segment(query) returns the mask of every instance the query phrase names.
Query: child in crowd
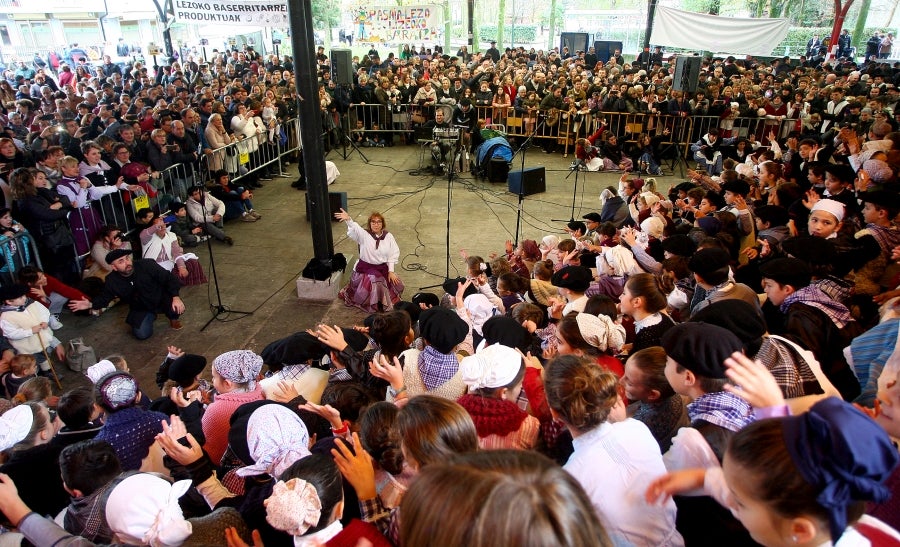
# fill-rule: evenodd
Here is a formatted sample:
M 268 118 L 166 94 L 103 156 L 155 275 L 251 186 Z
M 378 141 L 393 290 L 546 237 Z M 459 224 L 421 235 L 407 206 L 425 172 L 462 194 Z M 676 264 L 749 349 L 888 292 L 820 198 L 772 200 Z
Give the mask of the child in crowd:
M 33 355 L 39 366 L 38 375 L 51 376 L 51 366 L 44 354 L 53 350 L 59 362 L 65 362 L 65 349 L 61 342 L 54 336 L 53 331 L 49 325 L 50 313 L 48 309 L 38 302 L 29 302 L 27 295 L 28 287 L 21 284 L 15 284 L 0 287 L 0 326 L 4 335 L 18 352 Z
M 19 354 L 14 357 L 10 363 L 10 371 L 0 376 L 0 383 L 2 383 L 6 398 L 13 399 L 16 395 L 23 384 L 30 379 L 36 377 L 38 369 L 36 359 L 31 354 Z

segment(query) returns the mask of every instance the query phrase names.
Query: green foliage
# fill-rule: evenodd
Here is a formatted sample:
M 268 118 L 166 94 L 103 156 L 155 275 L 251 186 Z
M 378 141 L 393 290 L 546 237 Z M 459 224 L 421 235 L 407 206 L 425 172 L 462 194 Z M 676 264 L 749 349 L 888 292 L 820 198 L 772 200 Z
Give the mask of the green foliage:
M 533 25 L 516 25 L 514 31 L 509 25 L 504 30 L 505 37 L 504 42 L 514 42 L 517 44 L 524 43 L 530 43 L 535 41 L 537 34 L 537 27 Z M 482 41 L 497 40 L 497 25 L 481 25 L 479 34 Z
M 339 26 L 340 22 L 341 14 L 340 2 L 336 0 L 310 0 L 312 4 L 312 13 L 314 21 L 314 27 L 320 29 L 330 29 Z
M 822 40 L 829 39 L 833 28 L 829 26 L 827 27 L 790 27 L 789 31 L 786 37 L 771 53 L 775 56 L 781 56 L 785 55 L 785 48 L 788 48 L 788 55 L 794 57 L 805 54 L 806 44 L 814 35 L 818 34 Z M 895 29 L 887 27 L 867 27 L 862 36 L 858 37 L 862 45 L 871 36 L 873 32 L 894 32 Z M 853 37 L 855 42 L 857 37 Z

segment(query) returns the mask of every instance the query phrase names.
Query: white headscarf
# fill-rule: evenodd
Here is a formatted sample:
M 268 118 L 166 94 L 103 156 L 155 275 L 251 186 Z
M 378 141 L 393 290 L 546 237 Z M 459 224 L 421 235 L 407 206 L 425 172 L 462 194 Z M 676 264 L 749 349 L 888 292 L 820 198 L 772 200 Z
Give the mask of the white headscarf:
M 473 329 L 480 335 L 482 335 L 482 328 L 485 322 L 492 317 L 497 314 L 497 309 L 484 294 L 471 294 L 465 298 L 464 303 L 465 307 L 469 313 L 471 320 Z
M 87 369 L 86 374 L 93 384 L 95 384 L 104 376 L 117 370 L 111 361 L 104 359 L 91 366 Z
M 515 380 L 522 367 L 522 358 L 517 350 L 498 344 L 493 344 L 479 351 L 474 355 L 463 358 L 460 363 L 460 370 L 462 378 L 470 390 L 485 388 L 493 389 L 507 386 Z
M 9 449 L 26 438 L 32 427 L 34 418 L 34 412 L 30 405 L 22 404 L 11 409 L 4 413 L 0 418 L 0 451 L 4 451 Z
M 178 500 L 191 486 L 191 480 L 182 480 L 173 484 L 158 476 L 147 473 L 138 473 L 125 479 L 113 488 L 106 504 L 106 518 L 118 542 L 134 545 L 147 545 L 158 547 L 180 546 L 192 533 L 192 526 L 183 516 Z
M 831 214 L 836 217 L 838 222 L 842 222 L 845 215 L 845 208 L 844 204 L 836 200 L 824 198 L 826 199 L 821 199 L 812 207 L 811 212 L 822 210 Z

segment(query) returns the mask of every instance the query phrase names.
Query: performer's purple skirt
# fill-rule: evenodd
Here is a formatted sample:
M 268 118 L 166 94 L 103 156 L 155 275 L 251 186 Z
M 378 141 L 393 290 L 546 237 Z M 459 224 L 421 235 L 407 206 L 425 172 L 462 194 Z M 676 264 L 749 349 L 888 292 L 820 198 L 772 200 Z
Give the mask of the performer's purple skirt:
M 360 272 L 353 270 L 349 284 L 340 291 L 339 296 L 348 306 L 357 307 L 365 311 L 372 313 L 392 310 L 399 301 L 404 288 L 402 281 L 392 284 L 387 278 L 377 274 Z

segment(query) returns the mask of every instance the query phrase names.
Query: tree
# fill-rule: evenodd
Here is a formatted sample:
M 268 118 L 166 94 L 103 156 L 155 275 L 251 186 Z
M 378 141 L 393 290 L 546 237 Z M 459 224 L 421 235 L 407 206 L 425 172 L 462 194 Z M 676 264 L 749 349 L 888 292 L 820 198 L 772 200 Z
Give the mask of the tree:
M 853 39 L 857 46 L 857 51 L 865 51 L 865 43 L 869 36 L 864 36 L 868 13 L 871 4 L 871 0 L 862 0 L 852 35 Z
M 330 50 L 332 31 L 333 28 L 340 25 L 341 10 L 340 5 L 338 0 L 311 0 L 311 7 L 313 18 L 313 28 L 326 31 L 323 40 L 325 48 Z
M 506 0 L 498 0 L 497 34 L 496 36 L 497 46 L 500 50 L 504 50 L 504 34 L 506 7 Z
M 551 50 L 555 45 L 555 34 L 557 22 L 557 11 L 560 7 L 558 4 L 558 0 L 551 0 L 551 2 L 548 25 L 549 26 L 548 45 L 548 50 Z
M 846 3 L 842 3 L 842 0 L 834 0 L 834 5 L 835 11 L 834 22 L 831 36 L 829 42 L 831 49 L 836 45 L 847 14 L 854 0 L 846 0 Z M 865 15 L 861 13 L 860 17 L 865 18 Z

